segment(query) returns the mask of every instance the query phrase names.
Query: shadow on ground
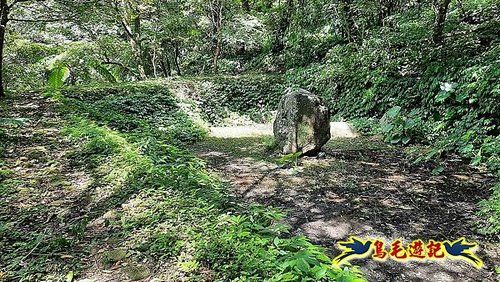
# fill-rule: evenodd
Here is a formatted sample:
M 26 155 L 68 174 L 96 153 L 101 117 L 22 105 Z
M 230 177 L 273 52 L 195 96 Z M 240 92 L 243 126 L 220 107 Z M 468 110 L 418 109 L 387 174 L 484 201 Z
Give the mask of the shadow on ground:
M 361 266 L 370 281 L 497 281 L 494 267 L 500 265 L 500 247 L 494 238 L 488 238 L 477 233 L 477 222 L 483 219 L 476 216 L 479 201 L 488 197 L 493 178 L 457 160 L 448 162 L 442 175 L 433 175 L 428 167 L 421 165 L 412 165 L 407 155 L 399 148 L 390 147 L 373 138 L 336 139 L 325 146 L 326 158 L 304 158 L 298 166 L 280 167 L 266 150 L 269 138 L 255 138 L 223 139 L 213 138 L 192 148 L 201 157 L 207 160 L 209 167 L 234 185 L 234 194 L 250 201 L 284 208 L 288 213 L 287 221 L 292 227 L 292 234 L 305 234 L 315 242 L 328 247 L 333 255 L 340 253 L 335 242 L 345 240 L 351 235 L 367 238 L 380 238 L 389 242 L 400 237 L 405 245 L 418 238 L 429 240 L 454 240 L 463 236 L 479 244 L 478 254 L 484 261 L 483 269 L 478 269 L 463 261 L 422 262 L 398 263 L 393 261 L 377 262 L 370 260 L 356 260 L 352 262 Z
M 25 93 L 9 99 L 11 110 L 0 113 L 0 118 L 8 118 L 9 122 L 2 123 L 3 145 L 7 144 L 0 163 L 1 172 L 8 172 L 8 176 L 3 180 L 0 174 L 1 201 L 0 206 L 0 270 L 0 281 L 40 281 L 46 279 L 45 273 L 52 273 L 56 282 L 56 275 L 65 275 L 86 263 L 98 267 L 100 256 L 108 247 L 112 249 L 115 244 L 113 236 L 120 237 L 121 233 L 104 227 L 104 220 L 100 219 L 105 213 L 126 202 L 141 190 L 129 188 L 129 183 L 123 183 L 124 189 L 111 190 L 102 183 L 102 175 L 98 175 L 85 168 L 83 164 L 75 165 L 70 153 L 79 151 L 81 143 L 69 140 L 61 134 L 61 128 L 65 123 L 61 113 L 55 110 L 57 104 L 52 100 L 33 93 Z M 90 260 L 91 254 L 95 256 L 94 260 Z M 97 245 L 96 240 L 102 240 Z

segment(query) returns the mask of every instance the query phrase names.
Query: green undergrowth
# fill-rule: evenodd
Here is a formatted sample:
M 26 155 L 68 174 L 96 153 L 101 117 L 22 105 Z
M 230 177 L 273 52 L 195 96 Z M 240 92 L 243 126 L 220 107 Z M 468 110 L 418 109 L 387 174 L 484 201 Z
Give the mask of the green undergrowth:
M 485 16 L 480 20 L 469 22 L 463 20 L 456 9 L 449 13 L 445 30 L 446 35 L 443 42 L 438 46 L 432 42 L 432 29 L 435 17 L 434 13 L 422 13 L 416 16 L 410 12 L 402 12 L 390 18 L 384 26 L 372 28 L 366 38 L 356 43 L 339 44 L 329 49 L 322 61 L 288 70 L 284 76 L 286 85 L 304 88 L 322 96 L 336 120 L 353 120 L 353 124 L 363 133 L 382 135 L 387 143 L 402 145 L 422 145 L 427 147 L 414 157 L 419 162 L 437 162 L 450 157 L 460 156 L 474 165 L 484 167 L 494 174 L 500 177 L 500 83 L 500 42 L 497 36 L 500 26 L 497 15 L 498 3 L 491 1 L 470 2 L 466 9 Z M 492 218 L 499 219 L 498 196 L 483 203 L 483 213 Z M 496 220 L 482 230 L 487 233 L 500 233 L 500 221 Z M 497 195 L 499 185 L 492 188 Z
M 490 198 L 481 202 L 482 209 L 480 215 L 486 218 L 486 223 L 481 227 L 481 232 L 487 234 L 500 234 L 500 182 L 497 182 L 495 186 L 491 188 L 493 192 Z
M 238 76 L 216 76 L 198 77 L 192 78 L 199 83 L 199 92 L 197 98 L 204 119 L 213 124 L 223 124 L 225 120 L 230 120 L 234 122 L 233 113 L 246 116 L 252 121 L 257 122 L 270 122 L 274 116 L 270 113 L 276 109 L 281 97 L 284 93 L 283 77 L 279 75 L 240 75 Z
M 333 266 L 324 249 L 311 243 L 304 237 L 287 237 L 287 227 L 281 221 L 284 215 L 280 211 L 262 206 L 244 204 L 228 195 L 227 188 L 217 177 L 209 174 L 205 169 L 205 164 L 184 148 L 186 144 L 200 140 L 204 134 L 175 106 L 175 101 L 164 87 L 152 84 L 139 84 L 102 88 L 70 88 L 62 91 L 63 110 L 70 118 L 64 132 L 70 137 L 83 143 L 79 149 L 72 153 L 73 165 L 84 166 L 91 170 L 95 179 L 94 190 L 105 188 L 107 195 L 103 197 L 92 196 L 91 210 L 86 216 L 86 222 L 105 215 L 107 227 L 110 231 L 114 248 L 128 250 L 137 262 L 150 257 L 157 261 L 156 265 L 169 265 L 174 276 L 181 275 L 193 281 L 212 279 L 223 281 L 363 281 L 356 267 L 342 269 Z

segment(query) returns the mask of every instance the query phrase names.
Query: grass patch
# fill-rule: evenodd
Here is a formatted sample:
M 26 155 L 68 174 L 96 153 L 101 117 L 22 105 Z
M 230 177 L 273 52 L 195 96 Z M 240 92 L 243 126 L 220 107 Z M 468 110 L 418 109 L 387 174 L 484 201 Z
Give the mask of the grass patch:
M 190 146 L 191 149 L 195 151 L 209 151 L 225 153 L 241 158 L 251 158 L 257 160 L 273 161 L 273 156 L 271 156 L 274 150 L 274 138 L 271 136 L 261 136 L 259 137 L 226 138 L 209 137 L 202 141 Z M 222 147 L 225 152 L 220 152 Z

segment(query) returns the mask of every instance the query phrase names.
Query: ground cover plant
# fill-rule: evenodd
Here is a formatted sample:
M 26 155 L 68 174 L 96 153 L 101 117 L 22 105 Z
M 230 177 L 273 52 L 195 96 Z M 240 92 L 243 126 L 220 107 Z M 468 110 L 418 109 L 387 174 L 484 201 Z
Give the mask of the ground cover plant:
M 206 172 L 204 162 L 186 150 L 185 145 L 202 138 L 204 132 L 193 124 L 176 106 L 175 100 L 162 85 L 146 83 L 112 87 L 89 87 L 64 89 L 57 97 L 57 102 L 46 100 L 47 106 L 57 103 L 57 108 L 44 108 L 45 111 L 58 111 L 58 122 L 65 125 L 56 137 L 65 139 L 75 147 L 64 148 L 58 160 L 53 160 L 50 183 L 45 184 L 53 190 L 43 204 L 25 208 L 15 206 L 25 201 L 34 201 L 35 195 L 23 195 L 16 185 L 26 185 L 26 189 L 36 189 L 36 183 L 20 183 L 35 180 L 25 175 L 4 173 L 6 178 L 2 182 L 2 261 L 4 265 L 3 279 L 35 281 L 50 278 L 61 280 L 69 273 L 75 277 L 96 275 L 95 279 L 103 279 L 96 270 L 88 269 L 87 261 L 91 258 L 104 270 L 125 261 L 120 273 L 127 279 L 135 280 L 157 275 L 166 279 L 181 275 L 192 281 L 211 279 L 254 281 L 330 280 L 363 281 L 358 271 L 333 267 L 325 251 L 302 236 L 289 237 L 281 211 L 259 205 L 246 204 L 229 195 L 226 187 L 218 177 Z M 75 170 L 83 170 L 91 177 L 83 187 L 72 185 L 69 172 Z M 14 144 L 20 130 L 33 130 L 28 123 L 9 128 L 7 148 Z M 43 149 L 36 150 L 37 140 L 30 140 L 26 146 L 32 155 L 30 161 L 40 157 L 52 158 Z M 164 263 L 171 264 L 173 273 L 154 273 L 155 268 Z M 60 203 L 59 192 L 72 199 Z M 58 145 L 55 141 L 44 143 L 56 149 Z M 33 220 L 33 215 L 42 212 L 48 216 L 39 215 Z M 143 103 L 127 103 L 132 99 Z M 62 161 L 69 163 L 58 168 Z M 35 168 L 46 164 L 36 163 Z

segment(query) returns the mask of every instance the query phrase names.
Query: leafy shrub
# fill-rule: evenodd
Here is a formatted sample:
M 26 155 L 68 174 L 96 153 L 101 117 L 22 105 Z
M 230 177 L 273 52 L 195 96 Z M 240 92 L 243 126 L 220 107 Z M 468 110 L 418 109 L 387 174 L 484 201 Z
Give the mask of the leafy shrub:
M 63 85 L 70 75 L 70 70 L 65 66 L 55 66 L 50 72 L 48 80 L 48 86 L 52 88 L 59 88 Z
M 367 36 L 357 43 L 340 44 L 331 48 L 323 61 L 289 70 L 284 74 L 286 85 L 302 87 L 322 96 L 336 119 L 345 120 L 357 120 L 354 124 L 361 132 L 381 133 L 387 142 L 404 144 L 413 143 L 424 143 L 430 145 L 430 150 L 423 153 L 417 160 L 429 160 L 452 154 L 458 154 L 475 165 L 485 166 L 498 175 L 500 164 L 500 147 L 499 143 L 500 121 L 500 83 L 500 42 L 497 35 L 500 26 L 498 22 L 498 5 L 491 1 L 469 2 L 459 12 L 450 12 L 445 30 L 447 35 L 442 46 L 436 47 L 432 42 L 432 30 L 434 15 L 430 9 L 422 10 L 418 16 L 403 12 L 391 17 L 383 27 L 371 27 Z M 498 219 L 498 197 L 494 196 L 483 204 L 484 210 L 493 219 Z M 476 17 L 473 21 L 463 21 L 466 16 Z M 498 228 L 491 227 L 483 230 L 498 232 Z M 381 120 L 379 124 L 367 121 Z
M 15 37 L 10 39 L 9 44 L 6 44 L 5 57 L 5 63 L 4 67 L 3 78 L 7 89 L 12 91 L 19 90 L 24 90 L 43 87 L 47 81 L 47 71 L 45 62 L 46 58 L 53 56 L 61 52 L 62 47 L 32 42 L 22 38 Z
M 348 281 L 365 281 L 360 278 L 360 272 L 355 268 L 343 271 L 339 268 L 332 265 L 331 260 L 325 253 L 324 249 L 311 243 L 303 236 L 297 236 L 290 238 L 279 238 L 280 233 L 287 230 L 287 226 L 278 223 L 284 214 L 259 206 L 251 206 L 249 212 L 236 215 L 225 215 L 219 218 L 218 225 L 224 229 L 208 229 L 210 235 L 199 242 L 202 247 L 198 253 L 198 258 L 208 263 L 211 269 L 218 270 L 225 275 L 220 278 L 227 280 L 246 281 L 319 281 L 340 281 L 344 278 Z
M 416 110 L 411 111 L 408 117 L 404 116 L 401 112 L 401 107 L 395 106 L 387 111 L 381 119 L 381 126 L 380 128 L 385 137 L 385 141 L 395 144 L 400 143 L 407 145 L 413 139 L 418 142 L 424 140 L 424 124 L 420 116 L 420 112 Z
M 76 42 L 60 44 L 38 43 L 14 36 L 6 46 L 6 51 L 4 79 L 8 90 L 14 91 L 19 90 L 38 89 L 48 86 L 56 89 L 65 83 L 73 85 L 81 84 L 109 82 L 114 83 L 130 77 L 130 69 L 119 63 L 122 58 L 125 62 L 128 57 L 127 48 L 123 48 L 123 44 L 116 40 L 112 43 L 106 42 L 105 37 L 96 43 L 82 42 Z M 111 64 L 102 59 L 102 50 L 108 50 L 111 48 L 119 49 L 119 56 L 115 63 Z
M 435 48 L 429 43 L 431 35 L 425 27 L 432 24 L 432 14 L 426 14 L 420 18 L 407 17 L 403 14 L 394 19 L 399 27 L 383 27 L 378 30 L 374 29 L 372 34 L 359 45 L 350 44 L 338 45 L 330 50 L 323 63 L 312 64 L 308 67 L 289 70 L 285 75 L 286 85 L 302 87 L 322 96 L 334 115 L 334 119 L 352 120 L 362 118 L 376 120 L 381 119 L 380 129 L 386 141 L 396 143 L 424 142 L 432 145 L 433 149 L 425 158 L 432 158 L 449 153 L 457 153 L 466 158 L 471 159 L 473 164 L 486 164 L 494 170 L 498 159 L 497 142 L 500 106 L 496 101 L 500 95 L 499 85 L 496 81 L 500 80 L 499 63 L 497 59 L 500 55 L 500 46 L 498 41 L 489 37 L 497 25 L 492 20 L 481 23 L 480 32 L 470 32 L 470 25 L 455 25 L 453 34 L 442 48 Z M 415 44 L 415 40 L 419 40 L 423 44 Z M 400 28 L 410 33 L 402 33 Z M 364 131 L 372 131 L 364 126 Z M 489 44 L 481 44 L 481 40 Z
M 349 121 L 352 126 L 358 131 L 363 134 L 368 135 L 375 135 L 380 133 L 380 121 L 379 119 L 371 118 L 356 118 Z
M 494 235 L 500 233 L 500 182 L 497 182 L 493 188 L 492 186 L 493 195 L 488 199 L 481 202 L 482 211 L 481 209 L 480 215 L 486 218 L 486 222 L 481 228 L 481 232 L 485 234 L 490 234 Z
M 284 87 L 280 76 L 258 75 L 245 75 L 247 76 L 217 77 L 208 77 L 200 79 L 201 85 L 201 93 L 197 99 L 199 101 L 203 116 L 209 123 L 221 123 L 223 119 L 229 117 L 230 112 L 234 112 L 243 115 L 247 116 L 254 121 L 258 122 L 262 122 L 270 120 L 270 112 L 276 109 L 281 97 L 284 93 Z
M 73 87 L 62 90 L 62 94 L 71 99 L 71 101 L 87 111 L 93 118 L 104 122 L 112 128 L 118 130 L 130 132 L 140 129 L 149 128 L 148 130 L 159 129 L 160 134 L 174 143 L 179 144 L 193 142 L 200 140 L 206 135 L 205 131 L 193 123 L 186 114 L 178 109 L 175 99 L 164 85 L 152 83 L 143 83 L 145 84 L 129 85 L 125 84 L 115 86 L 99 87 Z M 92 100 L 92 104 L 88 103 Z

